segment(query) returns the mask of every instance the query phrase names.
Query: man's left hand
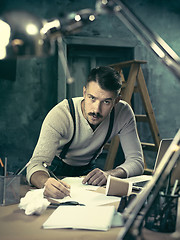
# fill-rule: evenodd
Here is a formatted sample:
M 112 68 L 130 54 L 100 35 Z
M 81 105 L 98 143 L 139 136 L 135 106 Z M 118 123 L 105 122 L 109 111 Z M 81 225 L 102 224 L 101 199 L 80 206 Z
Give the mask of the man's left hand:
M 83 184 L 87 184 L 85 183 L 92 185 L 97 186 L 95 185 L 100 186 L 105 185 L 107 181 L 108 174 L 105 173 L 105 172 L 98 168 L 95 168 L 95 169 L 91 171 L 91 172 L 86 175 L 82 182 Z

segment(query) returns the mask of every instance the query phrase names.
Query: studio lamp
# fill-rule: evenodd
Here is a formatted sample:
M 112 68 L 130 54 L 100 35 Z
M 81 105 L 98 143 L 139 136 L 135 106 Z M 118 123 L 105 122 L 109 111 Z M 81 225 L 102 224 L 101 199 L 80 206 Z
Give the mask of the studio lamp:
M 27 12 L 21 11 L 11 11 L 3 14 L 0 18 L 0 60 L 5 59 L 17 57 L 27 56 L 48 56 L 54 53 L 54 42 L 59 36 L 71 34 L 79 30 L 83 25 L 95 20 L 95 16 L 93 10 L 89 9 L 84 9 L 75 13 L 71 13 L 65 17 L 61 19 L 54 19 L 50 21 L 43 20 L 32 14 Z

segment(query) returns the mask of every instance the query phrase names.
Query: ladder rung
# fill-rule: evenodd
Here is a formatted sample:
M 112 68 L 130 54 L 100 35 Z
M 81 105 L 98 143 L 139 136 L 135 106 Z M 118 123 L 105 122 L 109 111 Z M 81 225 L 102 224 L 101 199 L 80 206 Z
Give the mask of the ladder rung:
M 155 144 L 153 143 L 149 143 L 141 142 L 141 143 L 143 150 L 156 151 L 157 151 L 157 148 Z
M 140 60 L 130 60 L 132 61 L 127 61 L 114 64 L 112 64 L 109 66 L 116 68 L 121 68 L 122 70 L 122 68 L 131 66 L 133 64 L 146 64 L 147 62 L 148 61 Z
M 136 117 L 136 121 L 141 122 L 148 122 L 148 118 L 147 115 L 136 114 L 135 117 Z
M 122 89 L 126 88 L 127 84 L 127 83 L 123 81 L 122 84 L 121 89 Z M 134 91 L 132 92 L 136 93 L 140 91 L 139 90 L 137 86 L 134 86 Z

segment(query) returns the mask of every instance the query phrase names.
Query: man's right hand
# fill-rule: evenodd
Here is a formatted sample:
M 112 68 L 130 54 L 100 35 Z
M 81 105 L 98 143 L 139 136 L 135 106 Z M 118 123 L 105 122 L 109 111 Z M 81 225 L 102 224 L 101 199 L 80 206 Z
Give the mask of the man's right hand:
M 70 185 L 69 185 L 61 180 L 59 180 L 59 181 L 55 179 L 50 177 L 51 178 L 48 178 L 44 185 L 45 186 L 44 195 L 46 197 L 50 197 L 58 199 L 61 199 L 67 196 L 70 196 Z
M 61 199 L 67 196 L 70 196 L 70 185 L 60 180 L 57 180 L 54 178 L 49 177 L 48 173 L 44 171 L 37 171 L 33 173 L 31 177 L 31 184 L 38 188 L 42 188 L 45 187 L 44 194 L 46 197 L 59 198 Z

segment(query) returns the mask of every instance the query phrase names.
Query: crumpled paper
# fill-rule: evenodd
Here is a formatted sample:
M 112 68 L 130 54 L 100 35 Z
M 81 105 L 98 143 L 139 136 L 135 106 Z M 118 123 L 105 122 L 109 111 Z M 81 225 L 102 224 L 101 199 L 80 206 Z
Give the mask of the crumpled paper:
M 50 204 L 50 203 L 45 197 L 44 199 L 43 191 L 44 193 L 44 188 L 42 189 L 31 190 L 26 193 L 25 197 L 24 197 L 20 199 L 19 208 L 25 210 L 25 214 L 28 215 L 33 215 L 33 214 L 37 215 L 41 215 L 47 208 Z

